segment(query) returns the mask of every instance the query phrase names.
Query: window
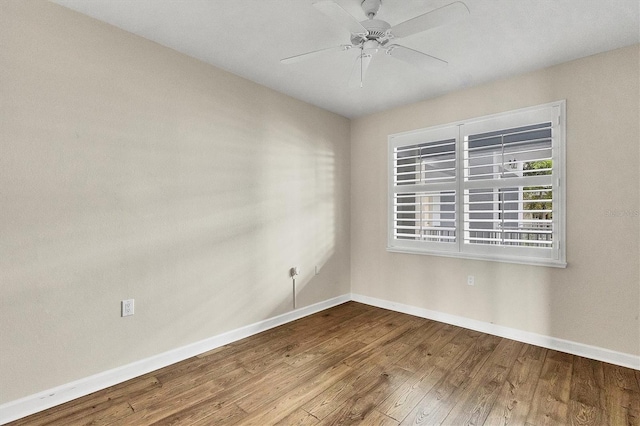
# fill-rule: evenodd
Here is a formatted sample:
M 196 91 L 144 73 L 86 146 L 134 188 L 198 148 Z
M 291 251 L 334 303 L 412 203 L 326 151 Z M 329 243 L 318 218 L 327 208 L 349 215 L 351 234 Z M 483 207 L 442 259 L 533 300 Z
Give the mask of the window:
M 564 184 L 564 153 L 565 101 L 544 105 L 396 135 L 389 136 L 389 205 L 388 250 L 552 266 L 565 267 L 564 230 L 565 205 Z

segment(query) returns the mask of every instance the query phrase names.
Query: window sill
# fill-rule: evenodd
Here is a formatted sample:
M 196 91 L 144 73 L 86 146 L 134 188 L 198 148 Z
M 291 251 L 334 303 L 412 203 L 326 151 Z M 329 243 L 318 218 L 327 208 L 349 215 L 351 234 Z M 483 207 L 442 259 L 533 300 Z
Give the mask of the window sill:
M 565 261 L 548 259 L 525 257 L 513 257 L 490 255 L 485 255 L 472 253 L 450 252 L 431 251 L 412 248 L 398 247 L 387 247 L 388 252 L 396 253 L 413 254 L 465 259 L 498 262 L 504 263 L 519 264 L 559 268 L 566 268 L 567 264 Z

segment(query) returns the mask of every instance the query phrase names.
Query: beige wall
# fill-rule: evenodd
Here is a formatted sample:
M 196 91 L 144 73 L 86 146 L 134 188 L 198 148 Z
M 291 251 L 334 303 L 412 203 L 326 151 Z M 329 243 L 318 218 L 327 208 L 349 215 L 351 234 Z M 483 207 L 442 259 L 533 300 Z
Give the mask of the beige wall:
M 638 318 L 640 301 L 639 250 L 639 217 L 633 214 L 639 210 L 639 128 L 640 78 L 639 49 L 637 45 L 451 94 L 435 99 L 354 120 L 351 135 L 351 249 L 352 293 L 360 294 L 631 354 L 640 355 L 640 331 Z M 560 269 L 428 256 L 390 253 L 386 251 L 387 206 L 386 135 L 554 101 L 567 100 L 567 269 Z M 466 286 L 467 275 L 475 275 L 475 287 Z M 609 210 L 623 215 L 612 217 Z
M 296 265 L 300 267 L 298 307 L 349 293 L 349 120 L 290 98 L 123 31 L 45 1 L 2 0 L 0 10 L 0 404 L 200 340 L 292 310 L 292 283 L 287 270 Z M 120 319 L 120 299 L 135 298 L 136 315 Z M 312 276 L 317 264 L 321 274 Z

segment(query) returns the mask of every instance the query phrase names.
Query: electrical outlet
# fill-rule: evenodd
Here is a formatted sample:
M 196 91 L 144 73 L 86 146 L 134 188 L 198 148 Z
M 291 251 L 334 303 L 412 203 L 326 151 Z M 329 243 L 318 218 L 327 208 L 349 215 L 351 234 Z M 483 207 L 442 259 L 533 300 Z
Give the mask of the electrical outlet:
M 470 286 L 474 286 L 475 284 L 475 277 L 472 275 L 468 275 L 467 280 L 467 284 Z
M 320 271 L 319 273 L 319 268 L 316 264 L 315 269 L 314 271 L 315 275 L 319 275 Z
M 130 316 L 134 315 L 134 299 L 128 299 L 126 300 L 122 300 L 121 305 L 121 316 L 123 317 Z

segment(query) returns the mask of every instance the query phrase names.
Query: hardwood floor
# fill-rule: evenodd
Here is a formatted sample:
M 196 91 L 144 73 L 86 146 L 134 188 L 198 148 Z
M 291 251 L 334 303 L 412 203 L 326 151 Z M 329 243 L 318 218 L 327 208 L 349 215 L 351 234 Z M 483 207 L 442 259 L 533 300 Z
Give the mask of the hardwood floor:
M 640 421 L 640 372 L 399 313 L 350 302 L 237 342 L 15 422 L 10 425 L 352 425 L 441 425 L 638 425 Z

